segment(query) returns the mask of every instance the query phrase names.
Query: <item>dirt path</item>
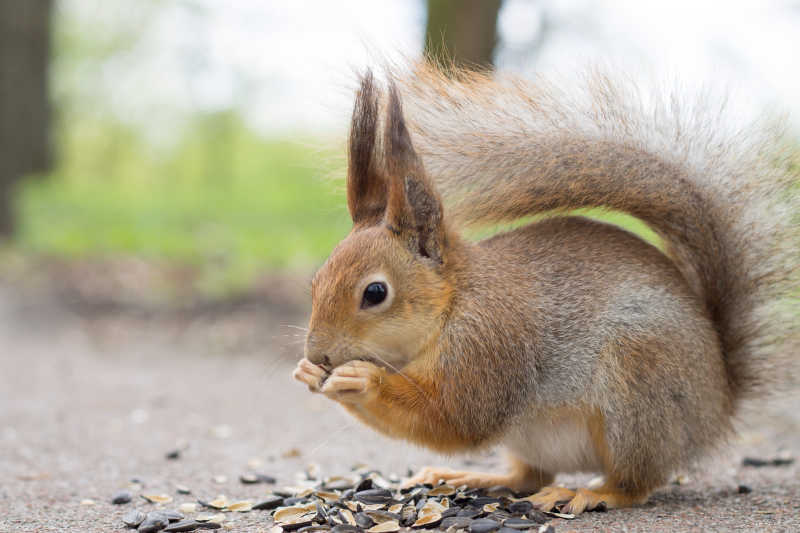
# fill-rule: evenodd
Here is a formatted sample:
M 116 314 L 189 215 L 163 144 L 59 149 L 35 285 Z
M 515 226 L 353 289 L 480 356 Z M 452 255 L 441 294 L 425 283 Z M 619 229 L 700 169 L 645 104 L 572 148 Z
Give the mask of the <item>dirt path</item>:
M 384 471 L 403 474 L 408 466 L 442 462 L 462 467 L 465 459 L 443 459 L 402 443 L 389 441 L 358 425 L 337 407 L 290 381 L 290 372 L 299 352 L 298 331 L 286 325 L 302 323 L 302 318 L 275 317 L 268 312 L 251 312 L 189 320 L 166 317 L 95 317 L 91 322 L 71 314 L 45 298 L 26 296 L 0 289 L 0 508 L 0 531 L 122 531 L 120 517 L 130 507 L 153 508 L 141 499 L 120 507 L 109 504 L 110 495 L 136 477 L 143 481 L 145 492 L 170 493 L 176 498 L 171 508 L 194 497 L 175 495 L 175 484 L 188 485 L 196 496 L 208 498 L 221 493 L 235 499 L 257 499 L 268 490 L 264 485 L 242 485 L 238 479 L 253 459 L 262 463 L 258 470 L 277 476 L 280 484 L 293 484 L 295 474 L 311 462 L 318 463 L 324 475 L 344 472 L 359 461 Z M 703 473 L 692 473 L 687 485 L 666 487 L 640 509 L 587 514 L 573 521 L 555 523 L 557 531 L 800 531 L 800 467 L 741 468 L 742 455 L 772 456 L 782 448 L 800 454 L 800 408 L 751 426 L 741 443 Z M 231 531 L 267 531 L 269 524 L 266 512 L 231 515 Z M 473 467 L 494 468 L 500 465 L 499 457 L 489 453 L 468 459 Z M 188 444 L 178 460 L 165 459 L 168 451 Z M 754 492 L 738 495 L 737 485 L 748 484 Z M 577 478 L 564 477 L 567 485 Z M 80 503 L 91 498 L 93 506 Z

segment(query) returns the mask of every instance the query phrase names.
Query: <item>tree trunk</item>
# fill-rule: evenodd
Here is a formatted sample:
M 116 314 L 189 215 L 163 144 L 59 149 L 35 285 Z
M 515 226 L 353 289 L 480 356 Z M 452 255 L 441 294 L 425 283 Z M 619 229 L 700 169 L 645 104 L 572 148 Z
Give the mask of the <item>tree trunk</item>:
M 502 0 L 427 0 L 427 16 L 425 50 L 428 60 L 445 67 L 451 64 L 461 67 L 476 69 L 492 68 L 493 62 L 493 54 L 497 39 L 497 17 Z
M 46 171 L 50 163 L 50 150 L 49 133 L 50 113 L 48 95 L 48 63 L 50 48 L 50 20 L 52 0 L 0 0 L 0 238 L 10 236 L 14 229 L 13 203 L 12 198 L 15 182 L 28 173 Z

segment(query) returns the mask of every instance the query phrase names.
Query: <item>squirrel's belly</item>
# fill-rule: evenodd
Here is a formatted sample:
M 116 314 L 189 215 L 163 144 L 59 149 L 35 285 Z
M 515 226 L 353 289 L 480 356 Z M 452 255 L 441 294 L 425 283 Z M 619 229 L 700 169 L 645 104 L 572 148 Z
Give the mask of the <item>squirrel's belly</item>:
M 534 468 L 550 473 L 567 472 L 579 472 L 602 471 L 602 465 L 598 457 L 585 419 L 579 416 L 569 416 L 573 413 L 541 414 L 540 413 L 520 416 L 501 440 L 511 453 Z

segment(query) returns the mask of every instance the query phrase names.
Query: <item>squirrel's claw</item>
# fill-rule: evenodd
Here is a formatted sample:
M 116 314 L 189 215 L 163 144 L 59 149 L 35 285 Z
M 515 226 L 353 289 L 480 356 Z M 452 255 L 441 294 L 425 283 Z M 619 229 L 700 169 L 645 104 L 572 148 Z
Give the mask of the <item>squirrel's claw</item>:
M 311 363 L 308 359 L 304 358 L 299 361 L 293 373 L 293 378 L 307 385 L 310 391 L 315 392 L 319 392 L 322 385 L 328 373 L 322 368 Z

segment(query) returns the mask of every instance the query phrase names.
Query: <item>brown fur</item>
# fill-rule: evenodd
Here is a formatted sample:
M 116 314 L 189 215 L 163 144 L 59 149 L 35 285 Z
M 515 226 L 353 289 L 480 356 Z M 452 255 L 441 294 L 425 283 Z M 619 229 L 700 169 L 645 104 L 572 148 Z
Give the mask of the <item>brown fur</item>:
M 785 304 L 797 282 L 796 225 L 784 209 L 797 201 L 785 188 L 790 179 L 765 160 L 762 144 L 722 140 L 696 115 L 688 133 L 679 115 L 634 113 L 625 92 L 602 77 L 594 78 L 584 95 L 588 102 L 567 98 L 545 84 L 459 73 L 453 81 L 424 66 L 407 75 L 392 74 L 388 92 L 379 91 L 371 75 L 365 76 L 356 101 L 349 150 L 348 204 L 355 226 L 316 275 L 312 287 L 313 307 L 304 359 L 294 376 L 344 405 L 353 415 L 384 433 L 448 452 L 502 443 L 512 452 L 512 469 L 506 476 L 427 469 L 416 480 L 446 479 L 475 485 L 504 484 L 522 489 L 539 489 L 559 471 L 598 470 L 605 474 L 606 484 L 594 491 L 545 488 L 531 499 L 542 509 L 568 499 L 565 509 L 580 513 L 603 502 L 612 507 L 642 502 L 679 467 L 686 466 L 725 440 L 742 399 L 762 394 L 779 369 L 793 368 L 789 354 L 799 339 Z M 542 212 L 591 206 L 611 207 L 644 219 L 665 241 L 665 253 L 616 227 L 575 217 L 552 217 L 474 244 L 461 238 L 456 228 L 471 223 L 504 221 Z M 378 305 L 367 305 L 362 293 L 369 282 L 386 283 L 389 296 Z

